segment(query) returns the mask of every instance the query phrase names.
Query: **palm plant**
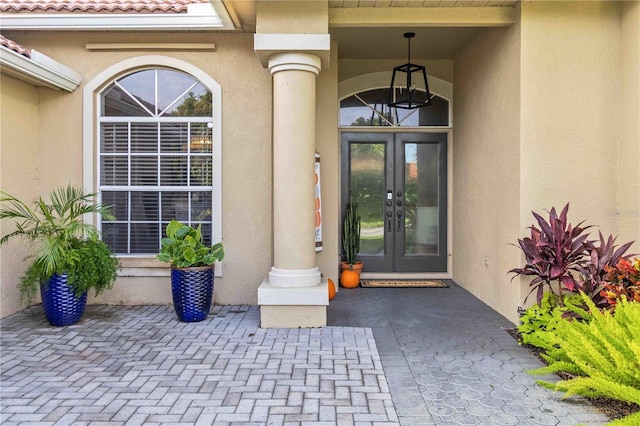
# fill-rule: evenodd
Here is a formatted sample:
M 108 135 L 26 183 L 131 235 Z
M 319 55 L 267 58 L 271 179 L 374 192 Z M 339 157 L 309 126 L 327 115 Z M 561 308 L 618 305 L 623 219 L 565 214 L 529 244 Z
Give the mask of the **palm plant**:
M 106 206 L 92 201 L 95 194 L 85 194 L 82 189 L 70 185 L 52 191 L 47 202 L 41 196 L 33 201 L 33 207 L 4 191 L 0 191 L 0 219 L 15 219 L 15 230 L 0 239 L 0 245 L 16 237 L 26 240 L 30 246 L 30 253 L 28 257 L 34 260 L 22 279 L 20 288 L 23 298 L 32 299 L 40 283 L 44 283 L 55 274 L 69 273 L 69 284 L 75 289 L 76 294 L 84 292 L 89 288 L 94 287 L 97 293 L 109 287 L 115 279 L 118 263 L 110 249 L 103 242 L 99 241 L 99 232 L 94 226 L 83 222 L 83 215 L 100 214 L 104 219 L 111 220 L 115 219 Z

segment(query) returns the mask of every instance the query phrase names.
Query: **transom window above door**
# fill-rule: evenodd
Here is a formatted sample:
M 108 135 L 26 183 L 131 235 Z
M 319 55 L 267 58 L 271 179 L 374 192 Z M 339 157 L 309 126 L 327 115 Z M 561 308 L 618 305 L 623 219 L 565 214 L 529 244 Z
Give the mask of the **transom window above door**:
M 116 222 L 101 222 L 103 238 L 117 254 L 154 254 L 158 252 L 165 227 L 173 219 L 196 226 L 201 224 L 204 242 L 210 245 L 212 238 L 212 221 L 220 219 L 212 214 L 214 188 L 220 186 L 220 182 L 214 182 L 214 169 L 221 163 L 213 156 L 220 141 L 214 139 L 213 103 L 212 93 L 202 82 L 190 75 L 176 70 L 156 68 L 134 72 L 111 82 L 100 95 L 98 170 L 98 188 L 102 203 L 113 206 Z
M 441 127 L 450 125 L 449 101 L 446 99 L 432 93 L 431 105 L 411 110 L 396 108 L 390 108 L 386 105 L 387 89 L 383 88 L 359 92 L 340 101 L 340 126 L 421 127 L 426 126 Z

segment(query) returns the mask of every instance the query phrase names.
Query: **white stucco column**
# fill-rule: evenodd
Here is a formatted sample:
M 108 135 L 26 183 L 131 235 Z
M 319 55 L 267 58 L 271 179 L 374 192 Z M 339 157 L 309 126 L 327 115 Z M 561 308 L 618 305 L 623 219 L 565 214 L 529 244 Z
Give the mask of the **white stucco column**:
M 328 303 L 327 281 L 322 279 L 320 271 L 316 265 L 315 240 L 315 199 L 316 103 L 317 77 L 323 66 L 328 65 L 329 34 L 255 34 L 254 47 L 264 66 L 271 72 L 273 80 L 273 227 L 274 237 L 273 252 L 274 264 L 258 290 L 258 302 L 261 308 L 261 327 L 318 327 L 326 325 L 326 307 Z
M 292 52 L 275 54 L 269 58 L 268 66 L 273 76 L 273 192 L 274 218 L 274 265 L 269 274 L 269 283 L 276 287 L 304 287 L 318 285 L 321 279 L 319 270 L 315 265 L 315 195 L 314 191 L 316 78 L 321 68 L 321 59 L 312 54 Z

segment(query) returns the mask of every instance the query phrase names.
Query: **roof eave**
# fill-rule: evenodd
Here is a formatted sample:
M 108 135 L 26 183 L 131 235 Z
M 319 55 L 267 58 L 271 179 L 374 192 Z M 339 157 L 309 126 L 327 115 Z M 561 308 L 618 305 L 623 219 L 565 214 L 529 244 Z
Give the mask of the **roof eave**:
M 28 58 L 3 46 L 0 46 L 0 72 L 28 82 L 37 86 L 43 86 L 58 90 L 65 90 L 69 92 L 76 90 L 82 80 L 82 76 L 75 71 L 35 50 L 31 50 L 31 58 Z
M 103 30 L 122 31 L 133 30 L 137 31 L 154 30 L 225 30 L 223 23 L 218 16 L 197 16 L 144 14 L 134 15 L 127 15 L 123 14 L 113 15 L 83 14 L 16 14 L 12 16 L 4 14 L 2 18 L 2 26 L 4 30 Z
M 170 31 L 189 30 L 233 30 L 237 28 L 226 9 L 220 0 L 210 0 L 210 3 L 200 3 L 188 5 L 188 13 L 178 13 L 174 14 L 166 13 L 68 13 L 2 13 L 2 29 L 7 30 L 95 30 L 118 31 L 151 31 L 166 30 Z

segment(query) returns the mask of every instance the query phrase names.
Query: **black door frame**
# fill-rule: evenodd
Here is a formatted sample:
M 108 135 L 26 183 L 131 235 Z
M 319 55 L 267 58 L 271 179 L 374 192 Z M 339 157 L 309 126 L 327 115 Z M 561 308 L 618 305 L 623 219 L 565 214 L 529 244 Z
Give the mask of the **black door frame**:
M 359 254 L 358 258 L 364 262 L 366 272 L 400 273 L 448 273 L 449 230 L 448 221 L 448 144 L 451 132 L 447 129 L 434 129 L 428 132 L 412 131 L 392 131 L 363 132 L 343 131 L 341 135 L 341 212 L 347 206 L 350 190 L 350 155 L 349 142 L 378 143 L 385 143 L 385 190 L 392 191 L 385 207 L 385 215 L 392 215 L 385 218 L 384 246 L 385 256 Z M 434 143 L 438 144 L 439 190 L 439 216 L 438 253 L 433 255 L 404 255 L 404 219 L 397 214 L 402 214 L 403 196 L 396 193 L 397 188 L 404 188 L 404 143 Z M 402 228 L 398 228 L 402 219 Z

